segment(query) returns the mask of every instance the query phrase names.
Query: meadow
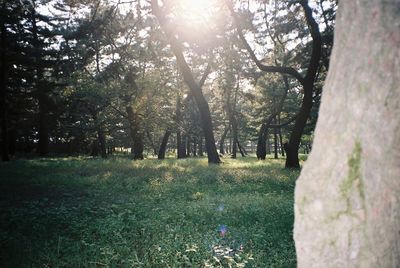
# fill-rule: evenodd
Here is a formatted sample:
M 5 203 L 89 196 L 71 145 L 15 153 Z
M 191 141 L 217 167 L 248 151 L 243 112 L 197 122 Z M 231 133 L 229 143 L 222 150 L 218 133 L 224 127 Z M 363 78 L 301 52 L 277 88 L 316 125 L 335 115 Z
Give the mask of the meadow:
M 81 157 L 71 158 L 48 158 L 29 160 L 18 160 L 0 164 L 0 267 L 296 267 L 296 259 L 292 233 L 294 217 L 293 212 L 294 185 L 300 171 L 284 169 L 284 160 L 274 160 L 258 161 L 252 157 L 236 159 L 223 159 L 224 164 L 209 166 L 204 158 L 178 160 L 174 159 L 133 161 L 123 157 L 116 157 L 105 160 Z

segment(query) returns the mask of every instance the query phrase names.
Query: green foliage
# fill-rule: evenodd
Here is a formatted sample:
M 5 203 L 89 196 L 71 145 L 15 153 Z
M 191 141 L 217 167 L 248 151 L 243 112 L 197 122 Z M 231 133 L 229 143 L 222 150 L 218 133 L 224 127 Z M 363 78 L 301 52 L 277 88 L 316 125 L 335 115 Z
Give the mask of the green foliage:
M 223 166 L 208 166 L 205 158 L 163 161 L 149 160 L 134 162 L 124 158 L 113 158 L 106 160 L 84 158 L 21 160 L 1 165 L 0 178 L 0 262 L 3 267 L 203 267 L 294 267 L 296 263 L 292 236 L 293 220 L 293 190 L 298 171 L 283 170 L 283 161 L 257 162 L 253 157 L 239 160 L 226 159 Z

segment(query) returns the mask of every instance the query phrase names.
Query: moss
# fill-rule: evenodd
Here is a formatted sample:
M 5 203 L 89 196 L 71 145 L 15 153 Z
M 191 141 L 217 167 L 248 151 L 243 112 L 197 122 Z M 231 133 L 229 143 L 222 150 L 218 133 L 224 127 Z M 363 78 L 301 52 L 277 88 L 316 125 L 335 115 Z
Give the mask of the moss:
M 361 173 L 361 163 L 362 147 L 360 141 L 357 140 L 353 150 L 349 157 L 348 162 L 348 166 L 349 170 L 347 176 L 339 186 L 339 189 L 342 197 L 346 202 L 346 209 L 338 212 L 329 219 L 336 220 L 344 215 L 350 216 L 354 216 L 352 209 L 352 206 L 350 200 L 350 196 L 354 186 L 358 193 L 361 200 L 362 207 L 365 212 L 365 198 L 364 185 Z
M 340 191 L 343 197 L 348 198 L 354 183 L 357 183 L 357 188 L 359 192 L 361 197 L 364 198 L 364 193 L 362 180 L 361 175 L 361 157 L 362 149 L 360 141 L 356 141 L 356 143 L 352 153 L 351 154 L 348 161 L 349 172 L 347 177 L 340 185 Z
M 304 213 L 304 206 L 308 204 L 309 202 L 308 198 L 305 196 L 303 196 L 300 201 L 299 204 L 299 211 L 302 216 Z

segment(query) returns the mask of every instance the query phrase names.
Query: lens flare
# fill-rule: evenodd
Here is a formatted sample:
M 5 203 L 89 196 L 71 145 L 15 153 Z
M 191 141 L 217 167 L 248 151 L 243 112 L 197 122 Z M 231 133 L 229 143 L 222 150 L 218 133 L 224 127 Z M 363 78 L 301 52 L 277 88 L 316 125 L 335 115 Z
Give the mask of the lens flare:
M 221 237 L 225 237 L 225 236 L 228 231 L 228 229 L 226 225 L 220 225 L 218 229 L 219 231 L 219 233 Z

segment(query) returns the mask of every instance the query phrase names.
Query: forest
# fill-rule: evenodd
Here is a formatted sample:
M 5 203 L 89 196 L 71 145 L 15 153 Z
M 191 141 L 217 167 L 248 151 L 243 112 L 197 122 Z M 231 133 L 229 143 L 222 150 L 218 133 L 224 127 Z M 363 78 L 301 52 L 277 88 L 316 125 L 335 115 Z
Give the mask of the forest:
M 323 82 L 326 76 L 332 43 L 336 1 L 317 1 L 310 6 L 307 2 L 296 4 L 276 1 L 272 3 L 258 2 L 189 1 L 177 0 L 154 9 L 149 1 L 15 1 L 2 4 L 2 77 L 1 81 L 2 99 L 2 157 L 4 161 L 17 156 L 86 155 L 106 157 L 118 152 L 131 153 L 133 160 L 148 157 L 164 158 L 166 154 L 180 158 L 207 154 L 210 163 L 220 163 L 219 155 L 244 156 L 250 152 L 256 152 L 259 159 L 265 159 L 268 153 L 288 155 L 287 167 L 299 167 L 298 150 L 306 153 L 310 150 Z
M 399 49 L 400 6 L 397 0 L 346 1 L 324 0 L 0 0 L 0 138 L 1 144 L 0 185 L 0 267 L 396 267 L 400 262 L 400 231 L 399 183 L 395 178 L 400 174 Z M 378 243 L 379 232 L 387 238 L 384 243 Z

